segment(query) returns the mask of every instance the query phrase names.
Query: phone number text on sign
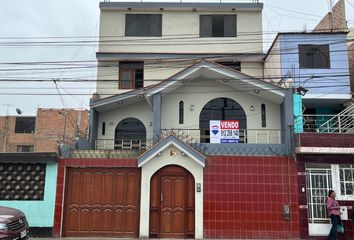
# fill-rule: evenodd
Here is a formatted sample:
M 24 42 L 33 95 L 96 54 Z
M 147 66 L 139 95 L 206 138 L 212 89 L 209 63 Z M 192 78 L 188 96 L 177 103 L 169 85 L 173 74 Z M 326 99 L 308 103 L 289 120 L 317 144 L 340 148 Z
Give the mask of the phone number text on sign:
M 210 123 L 210 143 L 238 143 L 239 141 L 239 120 L 211 120 Z

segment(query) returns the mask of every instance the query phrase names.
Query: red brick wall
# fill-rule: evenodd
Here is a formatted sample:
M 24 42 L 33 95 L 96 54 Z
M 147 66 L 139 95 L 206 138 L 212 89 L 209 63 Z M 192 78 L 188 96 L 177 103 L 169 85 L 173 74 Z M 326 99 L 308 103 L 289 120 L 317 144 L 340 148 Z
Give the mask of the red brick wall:
M 66 139 L 65 143 L 72 145 L 75 143 L 77 135 L 85 138 L 88 130 L 89 110 L 61 109 L 38 109 L 37 111 L 35 133 L 15 133 L 16 116 L 9 116 L 8 119 L 7 130 L 6 132 L 7 138 L 5 150 L 3 147 L 5 126 L 6 117 L 0 117 L 0 152 L 17 152 L 17 145 L 34 145 L 34 152 L 57 152 L 59 144 L 63 138 L 64 128 L 66 129 Z M 65 128 L 65 117 L 58 112 L 65 112 L 68 114 L 66 124 Z
M 225 238 L 274 239 L 299 238 L 299 210 L 298 206 L 296 162 L 292 158 L 284 157 L 238 157 L 216 156 L 214 157 L 208 157 L 206 166 L 204 170 L 204 238 Z M 291 208 L 291 220 L 285 220 L 283 214 L 283 204 L 290 204 Z
M 324 156 L 318 155 L 298 155 L 297 158 L 298 161 L 297 166 L 298 175 L 299 191 L 299 205 L 302 206 L 300 210 L 300 229 L 301 239 L 309 239 L 308 213 L 307 202 L 307 197 L 306 192 L 307 191 L 303 192 L 299 189 L 303 188 L 306 189 L 306 163 L 327 164 L 351 164 L 353 161 L 353 157 L 349 155 L 346 156 L 342 155 L 328 155 Z M 352 225 L 351 221 L 343 221 L 345 230 L 345 234 L 339 234 L 339 239 L 354 239 L 354 228 Z M 351 207 L 354 203 L 353 201 L 338 201 L 340 206 L 346 206 Z M 328 239 L 325 237 L 310 237 L 313 239 L 323 240 Z M 350 218 L 353 209 L 348 210 L 348 217 Z

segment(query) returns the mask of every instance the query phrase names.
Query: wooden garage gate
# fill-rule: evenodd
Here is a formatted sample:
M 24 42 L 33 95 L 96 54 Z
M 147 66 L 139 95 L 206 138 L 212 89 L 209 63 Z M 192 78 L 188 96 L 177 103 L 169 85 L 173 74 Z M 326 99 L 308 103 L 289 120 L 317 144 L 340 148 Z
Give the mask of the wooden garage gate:
M 63 232 L 63 236 L 68 237 L 92 237 L 96 236 L 103 237 L 138 237 L 140 190 L 140 169 L 116 168 L 118 169 L 92 168 L 68 168 L 66 187 L 66 195 L 64 219 Z

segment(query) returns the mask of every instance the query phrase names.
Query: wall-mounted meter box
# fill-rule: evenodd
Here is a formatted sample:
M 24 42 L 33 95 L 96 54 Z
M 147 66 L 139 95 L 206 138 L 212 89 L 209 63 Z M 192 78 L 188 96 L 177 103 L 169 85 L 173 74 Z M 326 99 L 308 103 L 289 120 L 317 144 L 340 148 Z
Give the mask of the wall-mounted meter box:
M 341 220 L 348 220 L 348 208 L 345 206 L 341 207 L 340 206 L 341 216 Z

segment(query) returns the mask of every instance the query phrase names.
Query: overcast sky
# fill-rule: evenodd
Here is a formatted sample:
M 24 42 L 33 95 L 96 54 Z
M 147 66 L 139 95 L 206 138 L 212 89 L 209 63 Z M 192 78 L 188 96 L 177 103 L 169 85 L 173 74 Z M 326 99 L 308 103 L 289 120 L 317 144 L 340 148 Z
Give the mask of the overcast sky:
M 69 78 L 95 79 L 96 75 L 95 62 L 95 54 L 97 47 L 88 42 L 98 35 L 99 23 L 99 0 L 0 0 L 0 79 L 47 79 L 51 80 Z M 0 81 L 0 115 L 7 115 L 7 108 L 10 115 L 16 115 L 15 109 L 19 108 L 23 111 L 23 115 L 34 115 L 37 108 L 59 108 L 63 107 L 88 108 L 90 94 L 95 91 L 95 84 L 92 82 L 88 84 L 65 84 L 53 81 L 47 82 L 26 83 L 22 82 L 6 83 Z M 329 10 L 329 0 L 265 0 L 259 2 L 264 2 L 263 21 L 264 38 L 266 47 L 275 37 L 266 33 L 281 31 L 300 31 L 304 29 L 311 30 Z M 40 64 L 33 66 L 26 64 L 15 65 L 6 63 L 41 62 L 52 62 L 55 61 L 67 61 L 77 65 L 52 66 Z M 354 28 L 354 0 L 346 0 L 346 9 L 349 28 Z M 19 46 L 28 41 L 57 41 L 59 42 L 50 46 L 43 43 L 36 46 Z M 70 44 L 70 46 L 59 46 L 62 42 L 82 40 L 81 44 Z M 29 70 L 29 68 L 42 68 L 40 71 Z M 90 61 L 80 64 L 76 61 Z M 19 95 L 24 93 L 29 93 L 34 95 Z M 63 96 L 59 98 L 58 93 L 59 91 Z M 85 96 L 75 94 L 85 93 Z M 44 71 L 43 67 L 49 68 Z M 32 37 L 39 37 L 37 40 Z

